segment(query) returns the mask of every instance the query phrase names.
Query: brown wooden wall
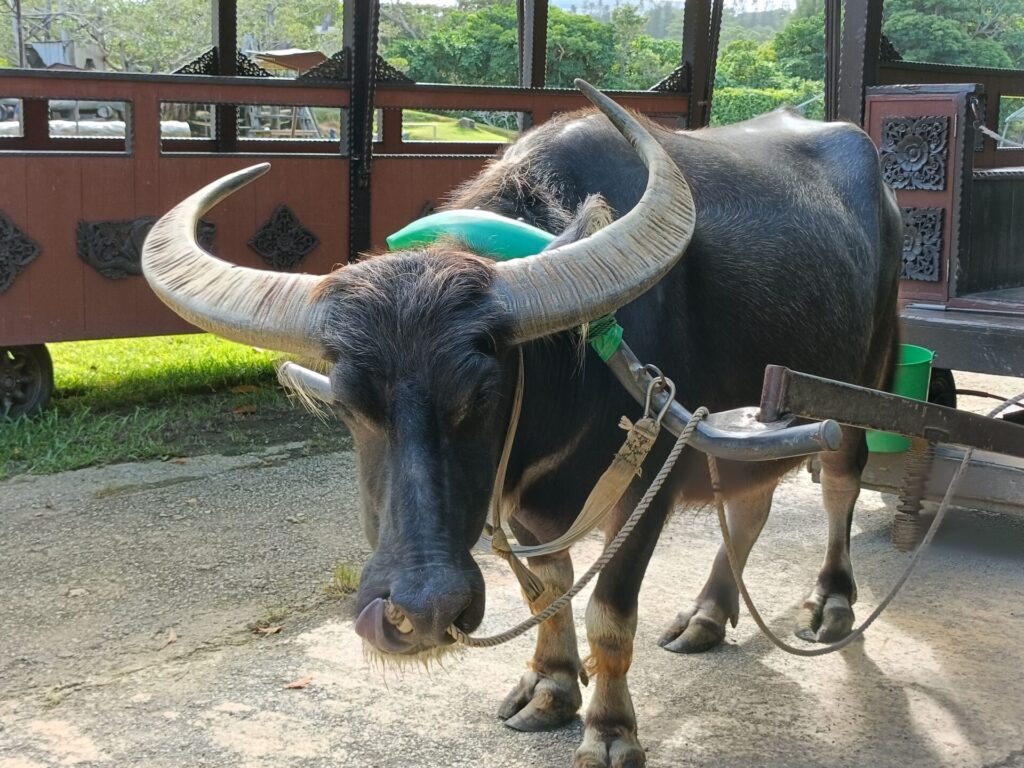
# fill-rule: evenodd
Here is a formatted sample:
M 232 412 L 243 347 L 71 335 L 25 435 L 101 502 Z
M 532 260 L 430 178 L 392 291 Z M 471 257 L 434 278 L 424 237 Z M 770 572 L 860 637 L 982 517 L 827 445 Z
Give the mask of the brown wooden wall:
M 159 130 L 159 102 L 346 106 L 348 92 L 338 88 L 296 86 L 292 83 L 222 81 L 217 78 L 86 78 L 70 76 L 41 78 L 36 75 L 0 78 L 1 96 L 42 99 L 61 98 L 121 100 L 130 102 L 131 136 L 124 151 L 89 152 L 90 140 L 49 139 L 45 109 L 40 122 L 25 126 L 25 139 L 0 139 L 0 210 L 42 250 L 0 297 L 0 344 L 10 345 L 80 339 L 146 335 L 195 330 L 158 302 L 141 276 L 107 278 L 79 257 L 75 238 L 79 222 L 108 222 L 160 215 L 196 189 L 224 174 L 267 159 L 273 164 L 270 173 L 228 199 L 206 217 L 217 226 L 212 252 L 238 264 L 270 268 L 246 243 L 281 204 L 287 204 L 302 225 L 320 238 L 317 246 L 295 269 L 323 274 L 347 259 L 348 162 L 338 148 L 314 155 L 280 143 L 278 152 L 220 154 L 213 152 L 161 153 Z M 87 148 L 68 152 L 68 146 Z M 35 149 L 24 149 L 27 140 Z
M 213 138 L 160 142 L 159 117 L 160 102 L 320 106 L 346 109 L 351 94 L 347 85 L 274 79 L 7 70 L 0 72 L 0 98 L 23 98 L 24 136 L 0 139 L 0 211 L 42 251 L 0 296 L 0 345 L 157 334 L 195 330 L 163 307 L 140 276 L 106 278 L 79 257 L 75 238 L 79 222 L 123 221 L 159 215 L 199 187 L 228 172 L 268 159 L 273 170 L 217 207 L 206 219 L 217 225 L 213 252 L 237 264 L 269 268 L 246 243 L 280 205 L 287 204 L 301 224 L 319 237 L 319 245 L 294 269 L 321 274 L 348 261 L 349 167 L 344 142 L 280 142 L 240 139 L 233 151 L 224 153 Z M 476 173 L 502 145 L 404 142 L 401 130 L 402 109 L 501 110 L 524 112 L 529 126 L 587 105 L 585 98 L 574 90 L 395 84 L 379 84 L 374 105 L 382 110 L 382 140 L 375 144 L 371 175 L 370 227 L 373 248 L 384 248 L 386 236 L 423 214 L 426 206 L 440 204 L 451 190 Z M 130 104 L 128 139 L 50 138 L 47 99 L 126 101 Z M 687 110 L 687 96 L 676 92 L 619 92 L 615 100 L 674 127 Z

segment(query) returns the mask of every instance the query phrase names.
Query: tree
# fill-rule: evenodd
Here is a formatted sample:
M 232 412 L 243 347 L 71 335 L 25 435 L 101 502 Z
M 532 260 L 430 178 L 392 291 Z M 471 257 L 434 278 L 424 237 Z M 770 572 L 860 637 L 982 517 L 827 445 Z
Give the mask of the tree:
M 58 4 L 51 0 L 22 0 L 23 29 L 26 42 L 57 40 L 64 36 L 73 41 L 89 41 L 101 46 L 108 67 L 129 71 L 168 72 L 193 59 L 212 46 L 211 2 L 206 0 L 66 0 Z M 254 48 L 299 47 L 320 49 L 330 53 L 341 47 L 340 23 L 331 26 L 324 21 L 341 20 L 341 2 L 337 0 L 243 0 L 239 5 L 238 27 L 240 36 L 251 34 Z M 3 40 L 0 57 L 17 62 L 12 34 Z
M 769 43 L 760 45 L 750 40 L 735 40 L 721 51 L 716 70 L 716 87 L 777 88 L 784 84 L 784 78 L 778 65 L 774 50 Z
M 905 59 L 967 66 L 1024 67 L 1024 0 L 886 0 L 883 31 Z
M 506 4 L 483 3 L 477 10 L 447 9 L 438 19 L 435 27 L 422 38 L 396 37 L 390 40 L 386 54 L 389 60 L 401 59 L 407 66 L 406 73 L 415 80 L 422 82 L 455 83 L 481 83 L 501 85 L 512 85 L 518 82 L 517 37 L 516 7 Z
M 781 71 L 784 75 L 808 80 L 823 80 L 825 63 L 824 11 L 809 16 L 795 17 L 775 36 L 773 44 Z
M 609 24 L 602 23 L 588 16 L 572 14 L 552 5 L 549 10 L 547 49 L 546 82 L 551 87 L 572 87 L 573 79 L 579 77 L 602 84 L 615 65 L 613 32 Z

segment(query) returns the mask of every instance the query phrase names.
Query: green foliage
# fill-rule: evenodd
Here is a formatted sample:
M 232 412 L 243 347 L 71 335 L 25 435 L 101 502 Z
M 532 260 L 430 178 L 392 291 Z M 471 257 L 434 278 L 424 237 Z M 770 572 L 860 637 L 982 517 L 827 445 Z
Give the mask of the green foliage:
M 238 21 L 237 26 L 240 49 L 247 35 L 251 38 L 253 50 L 273 50 L 293 47 L 320 50 L 330 54 L 342 48 L 342 3 L 338 0 L 303 0 L 299 2 L 288 2 L 281 0 L 238 0 Z M 333 22 L 323 34 L 316 29 L 323 26 L 325 21 Z
M 469 83 L 512 85 L 518 83 L 517 22 L 515 8 L 511 3 L 463 2 L 454 10 L 404 12 L 407 4 L 394 4 L 382 10 L 382 18 L 387 19 L 386 32 L 381 38 L 381 50 L 386 59 L 420 82 Z M 679 40 L 655 39 L 645 33 L 647 18 L 630 4 L 614 8 L 608 23 L 584 15 L 570 13 L 555 6 L 549 8 L 547 47 L 546 81 L 550 87 L 571 87 L 574 78 L 581 77 L 607 88 L 646 89 L 670 72 L 681 61 Z
M 779 33 L 774 39 L 773 43 L 780 69 L 785 76 L 809 80 L 824 80 L 825 56 L 824 11 L 811 15 L 792 19 Z
M 998 3 L 961 0 L 886 0 L 883 30 L 905 60 L 972 66 L 1024 68 L 1024 0 L 1004 0 Z
M 382 50 L 390 62 L 400 58 L 407 63 L 406 74 L 420 82 L 457 83 L 483 83 L 501 85 L 514 85 L 518 80 L 517 41 L 517 22 L 515 6 L 509 5 L 489 5 L 475 10 L 455 10 L 444 13 L 429 33 L 421 37 L 392 37 Z
M 61 39 L 62 35 L 73 41 L 95 43 L 103 50 L 109 68 L 128 71 L 157 72 L 171 71 L 194 58 L 212 46 L 211 2 L 206 0 L 76 0 L 59 4 L 57 11 L 52 0 L 22 0 L 23 31 L 27 43 Z M 250 35 L 254 48 L 263 50 L 285 47 L 316 48 L 330 53 L 341 48 L 341 0 L 304 0 L 298 4 L 275 0 L 240 0 L 238 10 L 239 46 L 246 35 Z M 5 33 L 0 44 L 0 58 L 17 61 L 11 24 L 8 16 L 0 14 L 0 27 Z M 337 20 L 336 25 L 324 34 L 317 31 L 317 26 L 330 19 Z M 5 3 L 0 9 L 10 11 Z
M 762 88 L 724 87 L 715 91 L 712 107 L 711 125 L 722 125 L 736 122 L 786 106 L 793 107 L 802 106 L 801 112 L 811 119 L 823 119 L 823 105 L 820 97 L 822 84 L 808 81 L 803 86 L 795 88 Z
M 571 14 L 551 5 L 549 9 L 546 80 L 549 85 L 555 87 L 571 87 L 574 78 L 581 77 L 592 82 L 603 80 L 603 76 L 614 68 L 613 32 L 610 26 L 587 16 Z
M 720 52 L 716 73 L 716 87 L 751 88 L 778 88 L 784 84 L 774 49 L 770 43 L 759 44 L 751 40 L 735 40 Z

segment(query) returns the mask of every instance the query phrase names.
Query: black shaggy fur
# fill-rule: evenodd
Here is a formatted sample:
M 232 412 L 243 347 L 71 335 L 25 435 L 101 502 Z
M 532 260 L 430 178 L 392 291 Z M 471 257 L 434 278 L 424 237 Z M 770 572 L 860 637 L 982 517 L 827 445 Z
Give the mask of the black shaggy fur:
M 648 126 L 680 166 L 692 188 L 697 210 L 696 232 L 681 262 L 663 281 L 617 314 L 629 343 L 642 360 L 655 363 L 676 382 L 681 403 L 719 411 L 758 403 L 764 368 L 770 363 L 867 386 L 886 385 L 897 341 L 896 307 L 901 234 L 900 213 L 878 170 L 877 155 L 867 136 L 851 125 L 813 123 L 784 111 L 734 126 L 681 134 Z M 325 282 L 323 295 L 336 298 L 325 334 L 335 361 L 331 379 L 358 448 L 365 525 L 375 552 L 365 569 L 357 607 L 385 597 L 401 607 L 414 626 L 409 654 L 444 643 L 448 623 L 472 630 L 483 614 L 483 582 L 469 551 L 483 527 L 512 397 L 518 352 L 508 344 L 511 321 L 492 292 L 493 266 L 449 243 L 423 251 L 380 256 L 343 269 Z M 638 415 L 635 403 L 591 352 L 580 365 L 578 338 L 567 332 L 524 346 L 525 393 L 520 426 L 504 491 L 517 505 L 516 530 L 526 540 L 546 540 L 565 530 L 623 439 L 618 418 Z M 646 184 L 647 171 L 624 139 L 600 115 L 583 113 L 558 118 L 527 134 L 452 196 L 449 207 L 489 209 L 557 233 L 565 231 L 588 196 L 601 195 L 618 216 L 635 206 Z M 601 577 L 593 599 L 626 627 L 634 620 L 638 587 L 672 499 L 700 505 L 709 499 L 707 471 L 701 456 L 685 454 L 659 501 Z M 798 461 L 722 464 L 725 491 L 735 494 L 770 485 Z M 587 731 L 631 733 L 631 707 L 609 704 L 596 694 Z M 857 477 L 864 459 L 862 434 L 855 432 L 837 464 L 839 475 Z M 852 572 L 823 573 L 818 582 L 854 600 Z M 672 441 L 665 435 L 651 455 L 647 477 L 659 465 Z M 619 674 L 607 654 L 597 662 L 598 675 Z M 579 666 L 572 656 L 548 660 L 551 668 Z M 627 495 L 635 503 L 640 484 Z M 539 654 L 533 669 L 544 673 Z

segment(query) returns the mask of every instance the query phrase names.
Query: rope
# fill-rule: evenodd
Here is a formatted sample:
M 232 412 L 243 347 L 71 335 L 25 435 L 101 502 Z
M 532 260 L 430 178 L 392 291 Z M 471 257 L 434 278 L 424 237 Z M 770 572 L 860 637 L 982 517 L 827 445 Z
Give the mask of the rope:
M 736 584 L 749 612 L 762 633 L 778 648 L 793 655 L 805 657 L 814 657 L 833 653 L 844 648 L 862 637 L 866 631 L 884 611 L 902 588 L 915 568 L 922 554 L 931 543 L 942 522 L 974 452 L 974 447 L 968 447 L 950 483 L 929 529 L 900 577 L 885 597 L 863 623 L 846 637 L 834 643 L 814 649 L 799 648 L 788 644 L 772 632 L 762 618 L 751 598 L 742 577 L 729 532 L 720 485 L 717 462 L 711 454 L 707 456 L 717 514 L 729 565 Z M 992 419 L 1007 408 L 1024 400 L 1024 392 L 1005 401 L 986 415 Z
M 491 536 L 481 536 L 482 540 L 490 545 L 490 550 L 506 561 L 512 569 L 529 601 L 534 602 L 544 591 L 543 583 L 519 558 L 508 540 L 503 527 L 503 492 L 507 473 L 507 469 L 521 414 L 524 391 L 524 367 L 522 347 L 519 348 L 517 382 L 509 424 L 492 491 L 491 522 L 488 526 Z
M 543 610 L 505 632 L 487 637 L 472 637 L 454 625 L 450 626 L 448 632 L 458 642 L 468 647 L 494 647 L 520 636 L 554 616 L 566 606 L 595 576 L 599 574 L 621 548 L 645 513 L 664 483 L 699 422 L 708 415 L 708 410 L 702 406 L 693 415 L 678 437 L 665 462 L 648 489 L 615 537 L 604 550 L 602 554 L 569 590 Z
M 980 122 L 974 127 L 988 137 L 1005 145 L 1016 148 L 1024 148 L 1024 144 L 1010 139 L 999 133 L 990 129 Z

